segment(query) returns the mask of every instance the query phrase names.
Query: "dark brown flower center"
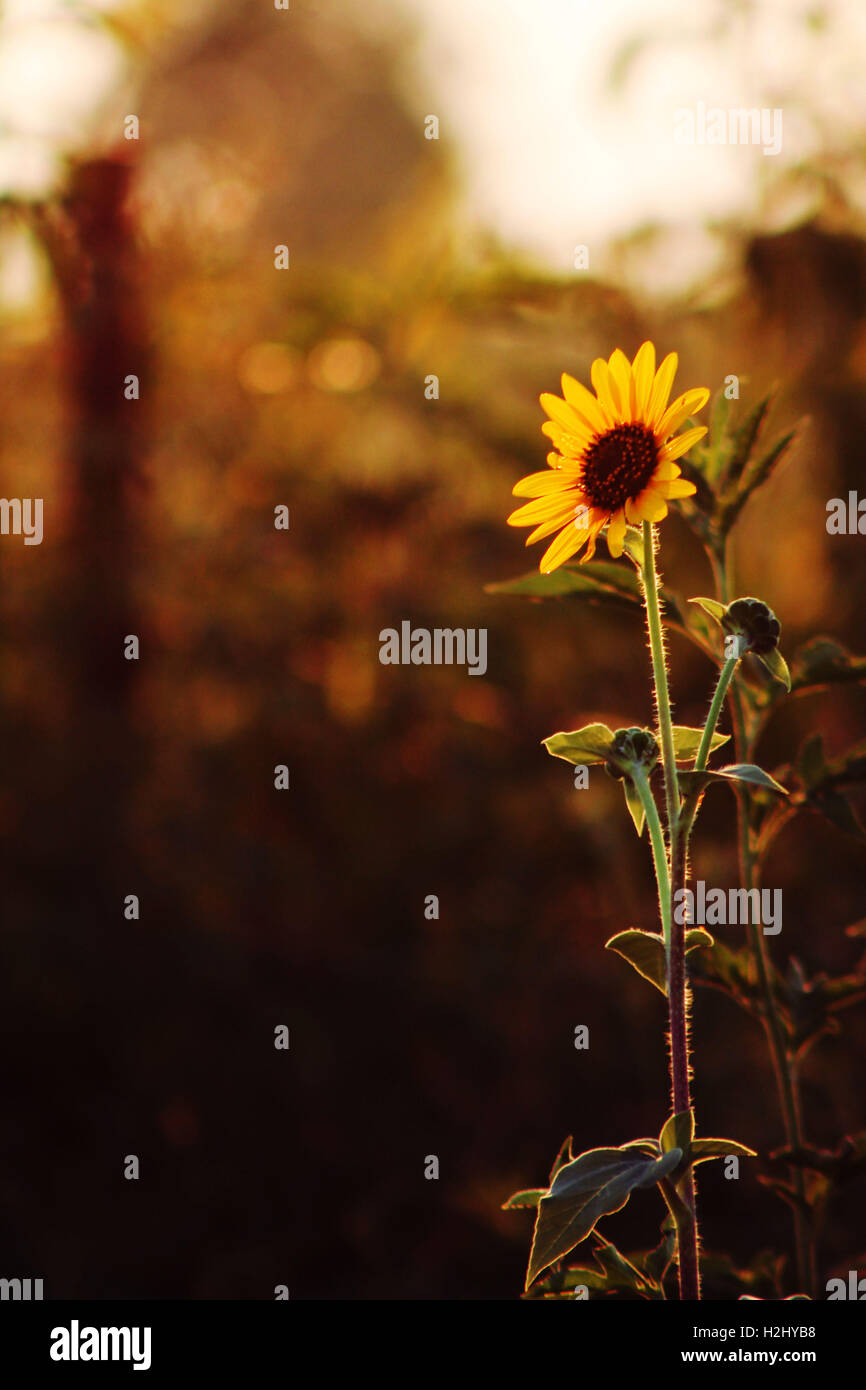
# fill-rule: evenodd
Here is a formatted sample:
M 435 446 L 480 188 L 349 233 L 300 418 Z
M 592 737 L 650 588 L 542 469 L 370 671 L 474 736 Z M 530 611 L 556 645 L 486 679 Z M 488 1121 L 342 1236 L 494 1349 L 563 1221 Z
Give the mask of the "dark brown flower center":
M 658 446 L 654 433 L 643 424 L 630 423 L 617 426 L 596 439 L 589 447 L 584 455 L 581 482 L 581 487 L 589 506 L 614 513 L 628 500 L 634 498 L 649 484 L 658 464 Z

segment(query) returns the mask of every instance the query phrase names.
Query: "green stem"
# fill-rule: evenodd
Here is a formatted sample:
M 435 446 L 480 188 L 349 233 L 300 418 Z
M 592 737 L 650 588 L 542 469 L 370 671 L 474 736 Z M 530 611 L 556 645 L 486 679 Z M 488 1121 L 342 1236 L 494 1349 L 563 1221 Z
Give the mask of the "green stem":
M 796 1064 L 788 1046 L 777 1000 L 772 986 L 771 965 L 763 934 L 756 924 L 749 922 L 747 929 L 750 951 L 754 961 L 763 1005 L 763 1024 L 773 1067 L 788 1148 L 802 1148 L 804 1139 Z M 795 1243 L 799 1291 L 816 1296 L 816 1256 L 814 1239 L 805 1210 L 805 1179 L 802 1169 L 793 1167 L 791 1175 L 797 1203 L 794 1207 Z M 738 787 L 737 796 L 739 865 L 742 886 L 748 890 L 757 886 L 759 861 L 749 828 L 747 792 Z M 730 698 L 736 755 L 739 761 L 752 761 L 762 725 L 753 723 L 751 733 L 747 728 L 741 692 L 735 682 L 730 691 Z M 719 600 L 730 603 L 733 584 L 728 543 L 722 548 L 712 550 L 710 556 Z
M 669 959 L 671 944 L 671 897 L 667 855 L 665 847 L 662 827 L 656 803 L 651 791 L 647 774 L 644 768 L 635 768 L 632 776 L 632 780 L 639 795 L 645 814 L 652 849 L 665 949 L 666 959 Z
M 641 571 L 651 652 L 659 731 L 664 772 L 669 856 L 666 873 L 661 879 L 657 873 L 660 902 L 664 893 L 668 906 L 667 993 L 668 997 L 671 1088 L 673 1114 L 691 1110 L 690 1071 L 685 953 L 685 921 L 679 922 L 673 908 L 679 882 L 685 875 L 685 850 L 680 831 L 680 799 L 655 557 L 656 539 L 653 523 L 643 522 L 644 563 Z M 690 1169 L 680 1184 L 682 1201 L 676 1212 L 679 1289 L 682 1302 L 700 1300 L 699 1240 L 693 1174 Z
M 711 748 L 713 736 L 716 730 L 724 700 L 739 659 L 735 656 L 730 656 L 721 669 L 694 766 L 695 771 L 701 771 L 705 769 Z
M 643 521 L 644 559 L 642 573 L 647 621 L 650 643 L 664 772 L 669 842 L 673 844 L 679 816 L 679 792 L 667 671 L 658 593 L 658 578 L 655 559 L 655 529 L 652 523 Z
M 788 1147 L 795 1150 L 804 1147 L 804 1138 L 795 1061 L 789 1049 L 772 982 L 771 965 L 762 929 L 749 920 L 747 931 L 750 950 L 755 964 L 763 1009 L 763 1024 L 774 1072 Z M 803 1169 L 796 1167 L 791 1170 L 792 1183 L 797 1200 L 794 1210 L 794 1231 L 799 1290 L 815 1297 L 815 1253 L 814 1242 L 805 1208 L 806 1187 Z M 750 890 L 759 886 L 759 867 L 749 827 L 747 794 L 743 788 L 737 790 L 740 873 L 743 887 Z M 733 689 L 734 728 L 738 759 L 750 762 L 754 755 L 754 742 L 747 737 L 740 693 Z
M 738 657 L 730 657 L 721 669 L 694 765 L 694 771 L 701 771 L 705 769 L 711 749 L 713 736 L 716 730 L 724 700 L 739 659 Z M 687 856 L 690 838 L 700 801 L 700 792 L 692 791 L 684 797 L 681 812 L 681 833 L 684 855 Z

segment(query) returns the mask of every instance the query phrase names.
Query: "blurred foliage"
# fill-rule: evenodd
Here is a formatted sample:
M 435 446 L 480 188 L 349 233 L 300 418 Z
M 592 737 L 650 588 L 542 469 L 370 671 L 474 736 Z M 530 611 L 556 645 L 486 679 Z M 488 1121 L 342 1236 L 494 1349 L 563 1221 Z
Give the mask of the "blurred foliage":
M 824 531 L 825 499 L 858 486 L 866 388 L 866 314 L 861 300 L 836 293 L 826 267 L 866 263 L 861 217 L 849 206 L 778 235 L 732 231 L 738 275 L 683 306 L 634 302 L 614 284 L 537 273 L 492 243 L 466 256 L 454 228 L 454 169 L 400 94 L 399 47 L 345 36 L 346 15 L 293 12 L 290 44 L 246 6 L 217 7 L 177 42 L 145 44 L 139 105 L 148 134 L 134 160 L 112 146 L 79 155 L 54 198 L 3 204 L 4 225 L 30 238 L 49 289 L 29 312 L 8 310 L 0 380 L 3 495 L 45 497 L 44 545 L 0 544 L 0 676 L 4 853 L 2 1239 L 6 1267 L 39 1270 L 52 1297 L 267 1297 L 277 1281 L 298 1297 L 510 1297 L 522 1278 L 525 1241 L 498 1204 L 570 1128 L 578 1143 L 650 1129 L 666 1063 L 644 1045 L 662 1003 L 601 944 L 632 922 L 650 928 L 651 872 L 611 782 L 584 796 L 537 745 L 547 731 L 617 714 L 622 725 L 650 720 L 633 595 L 598 591 L 599 605 L 522 605 L 484 591 L 522 568 L 505 521 L 513 482 L 544 459 L 537 395 L 618 342 L 631 354 L 645 336 L 678 349 L 688 378 L 716 383 L 735 371 L 754 397 L 784 381 L 773 407 L 778 434 L 808 412 L 813 425 L 766 490 L 773 524 L 743 499 L 738 556 L 743 592 L 772 593 L 789 654 L 822 629 L 837 651 L 864 652 L 862 544 Z M 770 848 L 771 873 L 787 894 L 786 939 L 812 980 L 855 968 L 843 925 L 863 915 L 862 858 L 855 845 L 803 816 Z M 696 1024 L 707 1126 L 767 1152 L 780 1146 L 762 1040 L 707 992 Z M 810 696 L 840 661 L 795 656 L 795 690 L 766 736 L 770 769 L 792 743 L 821 733 L 830 778 L 802 786 L 822 811 L 863 725 L 863 690 L 846 676 L 819 707 Z M 774 1260 L 741 1271 L 756 1246 L 780 1247 L 786 1236 L 755 1180 L 741 1181 L 734 1231 L 727 1188 L 705 1179 L 706 1245 L 735 1247 L 713 1287 L 777 1288 Z M 817 1152 L 862 1122 L 863 1019 L 853 1013 L 844 1046 L 805 1059 L 803 1082 Z M 378 632 L 401 622 L 489 629 L 489 673 L 380 666 Z M 677 717 L 700 723 L 711 669 L 705 650 L 674 642 Z M 686 593 L 708 590 L 703 554 L 683 519 L 666 523 L 665 564 Z M 702 876 L 733 880 L 729 800 L 718 796 L 695 854 Z M 823 1220 L 828 1264 L 863 1243 L 861 1176 Z M 142 401 L 108 409 L 105 392 L 129 371 L 141 372 Z M 660 1287 L 670 1257 L 662 1246 L 625 1262 Z M 611 1222 L 619 1245 L 640 1248 L 646 1228 L 628 1207 Z M 142 635 L 142 658 L 133 672 L 120 658 L 125 631 Z M 141 1154 L 142 1181 L 120 1182 L 123 1154 Z M 273 245 L 291 242 L 292 271 L 273 271 Z M 291 1054 L 273 1052 L 273 1026 L 291 1025 Z M 590 1054 L 570 1048 L 576 1022 L 591 1028 Z M 291 792 L 273 791 L 273 766 L 290 765 Z M 427 1152 L 440 1155 L 441 1181 L 423 1182 Z M 140 895 L 141 922 L 123 920 L 123 898 Z M 276 505 L 291 506 L 291 532 L 273 530 Z M 440 919 L 423 916 L 428 893 L 439 895 Z M 424 398 L 429 374 L 439 376 L 439 400 Z M 598 1265 L 624 1259 L 605 1244 Z

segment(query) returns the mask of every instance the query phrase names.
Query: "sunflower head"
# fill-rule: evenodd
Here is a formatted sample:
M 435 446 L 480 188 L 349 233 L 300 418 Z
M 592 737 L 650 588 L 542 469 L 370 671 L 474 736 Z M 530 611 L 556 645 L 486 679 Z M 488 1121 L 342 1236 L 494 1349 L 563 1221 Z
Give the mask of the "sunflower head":
M 668 500 L 692 495 L 697 489 L 682 477 L 676 461 L 706 433 L 705 427 L 694 427 L 675 437 L 676 430 L 710 398 L 706 387 L 689 390 L 668 404 L 678 359 L 676 353 L 669 354 L 657 369 L 654 344 L 645 341 L 631 363 L 619 348 L 607 359 L 595 359 L 590 372 L 594 393 L 565 373 L 562 377 L 563 398 L 545 392 L 539 399 L 549 419 L 542 428 L 555 448 L 548 455 L 548 470 L 525 477 L 514 486 L 514 495 L 531 499 L 508 517 L 509 525 L 534 527 L 525 544 L 556 534 L 540 561 L 539 570 L 548 573 L 585 547 L 584 561 L 593 555 L 598 534 L 606 525 L 608 549 L 614 557 L 621 555 L 627 526 L 665 518 Z

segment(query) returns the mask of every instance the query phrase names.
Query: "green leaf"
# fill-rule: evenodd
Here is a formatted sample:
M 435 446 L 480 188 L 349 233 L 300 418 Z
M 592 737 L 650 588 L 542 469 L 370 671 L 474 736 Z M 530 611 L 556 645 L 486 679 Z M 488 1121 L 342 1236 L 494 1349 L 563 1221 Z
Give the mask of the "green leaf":
M 635 929 L 629 929 L 614 936 L 605 943 L 606 948 L 614 951 L 627 960 L 640 975 L 651 983 L 663 994 L 667 995 L 665 954 L 663 936 Z
M 790 692 L 792 687 L 791 675 L 787 663 L 779 650 L 775 648 L 767 653 L 754 653 L 776 681 L 785 686 L 786 690 Z
M 787 789 L 759 767 L 753 764 L 733 764 L 717 770 L 686 771 L 679 773 L 679 781 L 682 788 L 692 792 L 701 791 L 712 782 L 744 783 L 753 785 L 788 796 Z
M 781 436 L 757 459 L 751 461 L 743 476 L 739 492 L 742 499 L 740 505 L 759 487 L 768 479 L 775 467 L 793 443 L 805 422 L 801 421 L 797 426 Z
M 572 1150 L 573 1137 L 569 1136 L 562 1145 L 552 1166 L 549 1177 L 548 1186 L 552 1184 L 559 1170 L 572 1160 L 574 1156 Z
M 662 1129 L 659 1138 L 659 1144 L 663 1154 L 679 1148 L 688 1162 L 689 1153 L 694 1135 L 695 1122 L 693 1110 L 689 1109 L 669 1117 Z
M 669 1241 L 663 1241 L 662 1246 L 654 1251 L 640 1253 L 631 1257 L 625 1255 L 609 1242 L 602 1242 L 592 1251 L 597 1265 L 593 1267 L 570 1265 L 551 1268 L 523 1296 L 529 1300 L 573 1297 L 576 1287 L 584 1286 L 590 1293 L 605 1297 L 617 1294 L 652 1300 L 665 1299 L 660 1280 L 670 1263 L 674 1250 L 668 1254 Z
M 634 1189 L 652 1187 L 678 1166 L 682 1155 L 675 1149 L 656 1160 L 619 1147 L 587 1151 L 561 1169 L 546 1196 L 540 1201 L 527 1274 L 526 1287 L 550 1264 L 566 1255 L 587 1237 L 601 1218 L 623 1208 Z
M 757 1157 L 756 1152 L 743 1145 L 731 1140 L 715 1138 L 701 1138 L 693 1141 L 691 1147 L 691 1159 L 693 1166 L 717 1158 L 724 1158 L 730 1156 Z
M 866 681 L 866 657 L 855 656 L 831 637 L 819 636 L 794 650 L 791 665 L 791 691 L 795 693 L 823 688 L 831 684 Z
M 592 561 L 574 565 L 566 564 L 546 575 L 534 571 L 514 579 L 485 585 L 486 593 L 530 598 L 535 600 L 573 598 L 634 611 L 643 606 L 643 595 L 638 571 L 631 564 L 612 561 Z M 681 599 L 675 592 L 663 587 L 660 596 L 666 622 L 684 632 L 688 632 Z M 630 552 L 636 550 L 636 543 L 633 539 L 629 541 Z
M 638 836 L 642 836 L 645 820 L 645 814 L 644 807 L 639 794 L 630 777 L 625 776 L 623 782 L 626 803 Z
M 753 449 L 770 407 L 774 393 L 770 393 L 753 407 L 747 414 L 734 432 L 732 453 L 726 472 L 726 483 L 736 483 L 749 460 Z
M 660 1156 L 658 1140 L 648 1137 L 644 1137 L 636 1140 L 629 1141 L 620 1147 L 626 1150 L 631 1149 L 635 1149 L 647 1155 L 655 1158 Z
M 674 725 L 673 730 L 674 747 L 677 762 L 686 761 L 692 761 L 697 755 L 703 736 L 703 729 Z M 714 732 L 712 739 L 710 752 L 714 751 L 728 741 L 731 736 Z
M 623 551 L 638 568 L 642 570 L 644 557 L 644 545 L 642 533 L 640 529 L 628 526 L 623 539 Z
M 606 947 L 621 955 L 644 978 L 656 987 L 663 995 L 667 996 L 666 971 L 666 962 L 663 937 L 659 934 L 650 933 L 636 929 L 629 929 L 612 937 L 605 943 Z M 691 928 L 686 931 L 685 948 L 687 953 L 699 947 L 711 947 L 714 943 L 712 936 L 702 928 Z
M 523 1298 L 527 1300 L 541 1300 L 546 1301 L 561 1298 L 573 1299 L 575 1295 L 574 1291 L 579 1287 L 585 1287 L 589 1292 L 604 1295 L 610 1292 L 609 1282 L 606 1275 L 598 1268 L 570 1266 L 566 1268 L 550 1268 L 545 1275 L 524 1292 Z
M 806 790 L 810 791 L 824 780 L 829 772 L 823 748 L 823 738 L 819 732 L 810 736 L 804 743 L 799 751 L 796 767 L 797 774 Z
M 798 436 L 799 427 L 789 431 L 778 439 L 759 459 L 750 461 L 737 484 L 727 489 L 721 500 L 716 518 L 716 524 L 723 534 L 732 527 L 749 497 L 766 481 Z
M 841 793 L 841 789 L 860 786 L 866 779 L 866 740 L 855 746 L 830 762 L 825 757 L 821 735 L 816 733 L 804 743 L 798 756 L 796 771 L 804 790 L 795 795 L 795 803 L 821 813 L 840 829 L 859 838 L 864 838 L 865 832 L 850 803 Z
M 711 948 L 715 945 L 714 938 L 704 928 L 688 928 L 685 934 L 685 950 L 686 954 L 695 949 L 700 948 Z
M 726 611 L 726 606 L 722 603 L 714 599 L 702 597 L 696 597 L 689 600 L 690 603 L 697 604 L 711 617 L 720 624 L 722 617 Z
M 582 765 L 605 762 L 614 737 L 613 733 L 604 723 L 594 723 L 572 732 L 558 732 L 542 741 L 543 745 L 552 756 L 561 758 L 575 765 Z
M 732 443 L 727 427 L 731 409 L 731 399 L 726 394 L 725 388 L 720 388 L 713 400 L 711 408 L 709 436 L 704 449 L 703 470 L 710 484 L 715 485 L 723 475 L 732 447 Z
M 542 599 L 574 597 L 594 602 L 628 608 L 639 604 L 642 599 L 637 575 L 629 565 L 614 562 L 595 561 L 577 565 L 563 565 L 548 574 L 533 571 L 518 578 L 484 586 L 487 593 Z
M 501 1210 L 508 1210 L 524 1208 L 537 1208 L 540 1201 L 548 1189 L 531 1189 L 515 1192 L 502 1206 Z
M 647 1281 L 639 1271 L 611 1242 L 596 1247 L 594 1257 L 606 1275 L 609 1287 L 620 1289 L 630 1289 L 636 1292 L 641 1292 L 647 1287 Z
M 825 791 L 809 801 L 814 809 L 819 811 L 838 829 L 857 838 L 862 839 L 866 836 L 863 826 L 847 799 L 835 791 Z

